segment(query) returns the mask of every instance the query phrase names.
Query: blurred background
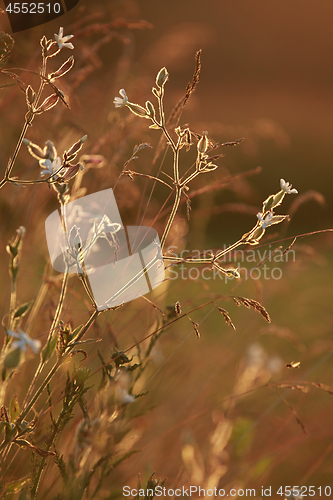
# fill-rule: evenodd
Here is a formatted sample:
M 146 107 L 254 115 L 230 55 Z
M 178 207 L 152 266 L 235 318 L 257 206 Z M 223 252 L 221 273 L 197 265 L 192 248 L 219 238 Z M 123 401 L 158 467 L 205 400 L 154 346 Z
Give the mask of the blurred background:
M 58 20 L 14 35 L 15 45 L 7 66 L 36 71 L 40 64 L 39 40 L 44 34 L 51 39 L 62 25 L 66 34 L 73 34 L 75 68 L 58 83 L 72 105 L 70 110 L 60 105 L 36 119 L 26 137 L 41 146 L 49 139 L 55 142 L 59 155 L 84 134 L 89 135 L 82 152 L 104 155 L 107 164 L 102 169 L 89 169 L 82 182 L 88 193 L 116 186 L 115 194 L 124 224 L 152 223 L 169 194 L 163 187 L 157 185 L 148 204 L 153 184 L 145 179 L 117 178 L 137 143 L 149 142 L 153 148 L 142 150 L 128 168 L 156 176 L 164 155 L 154 159 L 160 135 L 125 109 L 116 109 L 112 103 L 120 88 L 125 88 L 130 101 L 142 105 L 150 99 L 157 72 L 165 65 L 169 72 L 165 101 L 167 115 L 183 95 L 193 73 L 195 51 L 203 49 L 200 82 L 185 108 L 179 123 L 200 134 L 205 130 L 213 141 L 221 143 L 245 138 L 238 146 L 221 148 L 226 157 L 218 159 L 219 169 L 194 181 L 192 190 L 225 179 L 220 188 L 193 198 L 190 221 L 186 216 L 186 205 L 182 205 L 169 240 L 175 251 L 221 248 L 252 228 L 263 199 L 279 190 L 280 177 L 293 184 L 300 194 L 287 197 L 277 213 L 293 215 L 290 222 L 274 227 L 264 236 L 262 249 L 287 248 L 294 236 L 333 227 L 332 185 L 333 131 L 332 4 L 329 0 L 288 2 L 199 0 L 158 2 L 151 0 L 81 1 L 76 8 Z M 229 312 L 237 331 L 228 326 L 212 304 L 189 315 L 199 325 L 201 338 L 199 342 L 187 317 L 165 330 L 154 349 L 152 362 L 137 391 L 150 391 L 127 411 L 133 412 L 133 433 L 124 447 L 141 450 L 112 474 L 101 498 L 110 498 L 126 484 L 136 486 L 138 472 L 146 479 L 154 470 L 171 487 L 194 484 L 209 487 L 249 487 L 292 485 L 333 486 L 332 394 L 311 382 L 333 386 L 332 291 L 333 265 L 331 232 L 299 238 L 294 245 L 295 258 L 280 264 L 282 279 L 249 279 L 239 284 L 218 279 L 190 280 L 185 269 L 185 279 L 171 280 L 149 296 L 163 311 L 179 300 L 185 313 L 209 301 L 232 295 L 251 297 L 264 305 L 273 320 L 269 326 L 257 312 L 236 306 L 230 298 L 218 304 Z M 20 225 L 27 227 L 19 285 L 20 301 L 30 300 L 37 294 L 47 259 L 44 220 L 57 206 L 56 196 L 44 184 L 23 189 L 9 184 L 1 191 L 0 204 L 1 258 L 0 262 L 2 314 L 8 310 L 9 290 L 5 246 Z M 154 330 L 157 312 L 139 299 L 101 320 L 95 336 L 101 336 L 105 351 L 116 343 L 123 350 Z M 18 85 L 0 90 L 0 166 L 3 171 L 15 147 L 24 120 L 25 98 Z M 34 334 L 43 341 L 59 292 L 56 284 L 49 291 Z M 13 175 L 31 179 L 39 177 L 39 165 L 22 147 Z M 75 320 L 88 314 L 76 284 L 63 320 Z M 182 151 L 181 162 L 184 173 L 191 164 L 195 153 Z M 37 76 L 16 70 L 25 83 L 38 86 Z M 91 348 L 87 364 L 98 369 L 97 348 Z M 171 173 L 172 157 L 168 151 L 161 168 Z M 0 29 L 11 33 L 5 14 L 0 15 Z M 154 227 L 162 234 L 165 214 L 154 221 Z M 297 370 L 285 367 L 293 361 L 302 362 Z M 72 52 L 68 51 L 56 60 L 64 61 Z M 15 387 L 19 399 L 25 388 Z M 72 421 L 73 431 L 79 422 L 79 416 Z M 0 84 L 11 81 L 2 74 Z M 249 268 L 260 263 L 245 264 Z

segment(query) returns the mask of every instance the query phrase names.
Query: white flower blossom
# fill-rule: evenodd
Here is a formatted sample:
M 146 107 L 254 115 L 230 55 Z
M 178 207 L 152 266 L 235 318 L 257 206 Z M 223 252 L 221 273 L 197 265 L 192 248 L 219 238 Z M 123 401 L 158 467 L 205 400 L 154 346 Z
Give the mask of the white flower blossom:
M 298 192 L 295 188 L 293 189 L 292 190 L 292 185 L 287 182 L 283 179 L 280 179 L 280 184 L 281 190 L 288 194 L 298 194 Z
M 63 27 L 60 27 L 59 31 L 59 35 L 55 34 L 55 39 L 59 47 L 59 49 L 60 51 L 63 47 L 71 49 L 74 49 L 74 45 L 71 42 L 67 43 L 68 41 L 69 40 L 75 36 L 73 35 L 71 35 L 63 36 Z
M 40 167 L 44 168 L 41 172 L 41 176 L 45 175 L 49 176 L 53 174 L 60 169 L 62 162 L 59 156 L 56 159 L 52 161 L 49 159 L 44 159 L 39 161 Z M 52 177 L 54 177 L 56 180 L 57 176 L 58 175 L 56 175 Z
M 26 231 L 26 230 L 24 226 L 20 226 L 16 231 L 19 237 L 21 238 L 25 235 Z
M 122 404 L 130 404 L 134 402 L 135 400 L 135 396 L 127 392 L 126 389 L 120 388 L 118 388 L 117 393 L 117 397 L 118 401 Z
M 118 223 L 112 223 L 108 216 L 105 213 L 99 222 L 97 227 L 96 232 L 98 235 L 105 234 L 105 235 L 109 233 L 114 234 L 120 230 L 122 226 Z
M 116 108 L 125 106 L 127 104 L 128 100 L 126 93 L 124 89 L 119 90 L 119 94 L 123 97 L 115 97 L 113 103 L 114 104 Z
M 41 343 L 40 341 L 35 339 L 31 339 L 28 335 L 19 328 L 17 328 L 17 332 L 9 330 L 8 329 L 7 334 L 14 338 L 19 339 L 12 342 L 11 347 L 14 349 L 19 349 L 22 351 L 26 351 L 26 347 L 29 346 L 35 354 L 37 354 L 41 347 Z
M 268 212 L 265 217 L 266 218 L 262 218 L 263 214 L 259 212 L 258 214 L 257 212 L 257 217 L 261 224 L 262 229 L 268 229 L 266 228 L 272 225 L 277 224 L 288 218 L 288 216 L 284 215 L 274 215 L 273 212 Z

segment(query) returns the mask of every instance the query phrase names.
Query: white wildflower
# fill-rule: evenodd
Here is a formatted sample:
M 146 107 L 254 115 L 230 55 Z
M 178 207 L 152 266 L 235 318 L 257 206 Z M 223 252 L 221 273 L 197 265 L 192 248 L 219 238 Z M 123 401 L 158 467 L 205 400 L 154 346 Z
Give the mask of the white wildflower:
M 281 190 L 288 194 L 298 194 L 298 192 L 295 188 L 293 189 L 292 190 L 292 185 L 287 182 L 283 179 L 280 179 L 280 184 Z
M 44 169 L 41 172 L 41 176 L 45 175 L 50 176 L 59 170 L 62 164 L 61 158 L 57 157 L 56 159 L 52 161 L 49 159 L 44 159 L 39 161 L 39 165 Z M 58 175 L 56 175 L 52 177 L 54 177 L 56 180 L 57 176 Z
M 127 104 L 128 100 L 126 93 L 124 89 L 119 90 L 119 94 L 123 97 L 115 97 L 113 103 L 114 104 L 116 108 L 125 106 Z
M 135 396 L 127 392 L 126 389 L 120 388 L 118 388 L 117 393 L 117 400 L 122 404 L 130 404 L 134 402 L 135 400 Z
M 26 230 L 24 226 L 20 226 L 16 231 L 19 237 L 21 238 L 25 235 L 26 231 Z
M 59 31 L 59 35 L 55 34 L 55 39 L 59 47 L 59 51 L 60 50 L 65 47 L 65 48 L 74 49 L 74 45 L 71 42 L 67 43 L 68 41 L 69 40 L 75 36 L 73 35 L 71 35 L 63 36 L 63 27 L 60 27 Z
M 273 212 L 268 212 L 265 217 L 266 218 L 263 218 L 263 214 L 259 212 L 257 215 L 257 217 L 261 224 L 261 228 L 265 230 L 268 227 L 272 225 L 277 224 L 283 221 L 289 217 L 285 215 L 274 215 Z
M 109 233 L 114 234 L 120 230 L 122 226 L 118 223 L 112 223 L 108 216 L 105 213 L 99 222 L 96 230 L 97 234 L 107 234 Z
M 82 247 L 82 240 L 80 236 L 79 229 L 75 224 L 71 229 L 69 233 L 69 244 L 72 250 L 76 252 L 77 253 Z
M 41 347 L 41 343 L 40 341 L 35 339 L 31 339 L 28 335 L 19 328 L 17 328 L 17 332 L 9 330 L 8 329 L 7 334 L 14 338 L 19 339 L 12 342 L 11 347 L 14 349 L 19 349 L 22 351 L 26 351 L 26 347 L 29 346 L 35 354 L 37 354 Z

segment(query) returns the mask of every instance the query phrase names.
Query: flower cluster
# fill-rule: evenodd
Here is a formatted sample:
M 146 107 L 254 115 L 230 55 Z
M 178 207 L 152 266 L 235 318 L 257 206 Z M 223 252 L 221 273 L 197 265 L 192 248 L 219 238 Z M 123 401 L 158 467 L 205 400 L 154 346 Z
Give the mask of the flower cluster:
M 87 138 L 86 134 L 67 151 L 64 152 L 63 156 L 63 160 L 57 155 L 57 151 L 52 141 L 46 141 L 45 146 L 43 149 L 26 138 L 23 141 L 27 146 L 30 153 L 34 158 L 38 159 L 40 167 L 42 168 L 40 175 L 42 176 L 47 176 L 47 181 L 60 183 L 66 183 L 74 177 L 80 170 L 84 169 L 84 166 L 80 163 L 73 165 L 69 162 L 73 161 Z

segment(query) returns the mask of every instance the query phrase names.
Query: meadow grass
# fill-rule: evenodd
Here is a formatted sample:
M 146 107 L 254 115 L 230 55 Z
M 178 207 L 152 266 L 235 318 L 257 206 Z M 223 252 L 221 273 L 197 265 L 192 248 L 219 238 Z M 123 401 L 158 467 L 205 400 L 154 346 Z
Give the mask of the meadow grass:
M 194 73 L 182 97 L 167 114 L 164 103 L 169 74 L 163 66 L 151 83 L 153 97 L 142 105 L 131 101 L 124 88 L 114 100 L 114 125 L 91 145 L 84 129 L 68 127 L 59 145 L 52 141 L 38 122 L 71 105 L 59 82 L 75 71 L 73 55 L 66 59 L 65 51 L 75 49 L 61 28 L 54 39 L 41 38 L 41 65 L 26 72 L 11 69 L 8 59 L 14 45 L 11 36 L 1 33 L 1 75 L 12 78 L 26 99 L 22 103 L 23 125 L 0 182 L 1 194 L 11 190 L 17 212 L 22 212 L 35 195 L 40 204 L 31 208 L 32 227 L 7 227 L 12 236 L 6 247 L 10 290 L 4 299 L 3 320 L 4 340 L 1 355 L 1 493 L 3 498 L 73 500 L 84 498 L 110 499 L 123 496 L 123 485 L 154 491 L 159 486 L 199 485 L 206 489 L 256 488 L 259 498 L 260 486 L 266 482 L 278 489 L 279 477 L 288 478 L 287 466 L 300 454 L 304 456 L 297 473 L 298 484 L 308 484 L 331 451 L 322 428 L 329 420 L 330 381 L 323 376 L 332 354 L 328 326 L 331 316 L 328 293 L 321 299 L 321 312 L 313 311 L 321 341 L 314 341 L 310 328 L 300 336 L 299 317 L 311 308 L 311 300 L 325 282 L 325 274 L 305 261 L 299 241 L 303 235 L 278 239 L 276 230 L 290 219 L 278 212 L 285 197 L 298 192 L 276 174 L 276 193 L 270 194 L 254 212 L 248 230 L 234 242 L 219 249 L 200 248 L 185 252 L 187 233 L 193 217 L 201 218 L 192 205 L 200 195 L 210 194 L 224 186 L 255 175 L 257 171 L 218 177 L 221 158 L 244 138 L 220 143 L 213 140 L 208 131 L 195 131 L 181 121 L 184 109 L 200 80 L 201 51 L 196 52 Z M 158 228 L 166 274 L 166 280 L 147 297 L 99 311 L 84 268 L 74 274 L 55 274 L 47 258 L 43 237 L 45 214 L 105 187 L 113 187 L 126 223 L 137 214 L 138 224 Z M 70 247 L 79 267 L 84 245 L 74 227 L 65 227 Z M 133 168 L 152 149 L 146 138 L 159 134 L 149 169 Z M 247 270 L 263 271 L 271 263 L 283 273 L 259 280 Z M 115 146 L 113 162 L 100 153 L 112 132 Z M 271 250 L 252 263 L 250 253 L 269 245 Z M 315 486 L 327 479 L 329 467 L 315 478 Z M 313 462 L 304 451 L 309 442 L 317 457 Z M 299 258 L 287 260 L 285 255 L 294 250 Z M 124 168 L 117 172 L 112 165 L 121 161 Z M 318 254 L 318 266 L 330 265 Z M 69 257 L 64 253 L 65 270 L 69 269 Z M 132 148 L 135 136 L 145 137 Z M 11 203 L 4 193 L 3 205 Z

